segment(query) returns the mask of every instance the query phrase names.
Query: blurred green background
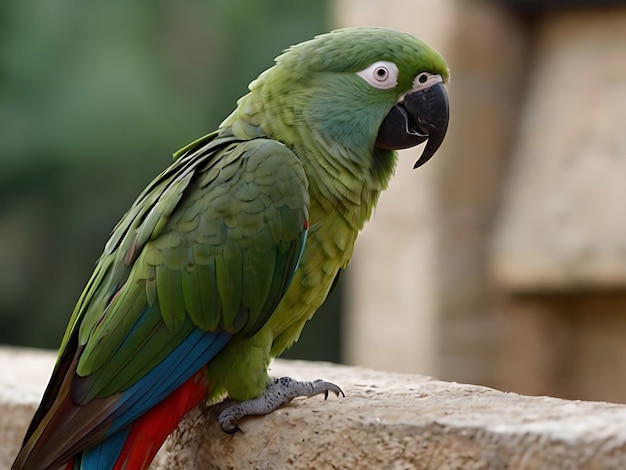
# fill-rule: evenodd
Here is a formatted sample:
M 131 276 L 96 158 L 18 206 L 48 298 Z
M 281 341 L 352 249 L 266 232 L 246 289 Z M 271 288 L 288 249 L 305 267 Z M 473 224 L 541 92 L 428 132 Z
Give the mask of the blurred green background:
M 82 2 L 75 0 L 0 2 L 0 343 L 56 349 L 75 303 L 113 226 L 148 182 L 170 163 L 172 152 L 213 129 L 233 110 L 236 100 L 246 92 L 248 83 L 272 64 L 273 58 L 285 48 L 329 29 L 326 1 L 313 0 L 212 0 L 132 2 L 117 0 L 105 2 Z M 340 361 L 340 295 L 335 295 L 308 325 L 300 341 L 288 353 L 288 357 Z

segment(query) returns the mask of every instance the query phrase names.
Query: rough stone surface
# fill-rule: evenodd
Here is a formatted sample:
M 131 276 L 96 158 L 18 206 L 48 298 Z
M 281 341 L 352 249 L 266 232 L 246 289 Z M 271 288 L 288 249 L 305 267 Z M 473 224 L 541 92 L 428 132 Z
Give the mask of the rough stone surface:
M 493 248 L 494 277 L 509 290 L 530 292 L 579 289 L 613 289 L 626 287 L 626 143 L 626 61 L 623 54 L 626 41 L 626 7 L 609 9 L 580 9 L 546 15 L 539 25 L 535 49 L 535 65 L 530 77 L 529 90 L 513 162 Z
M 19 449 L 28 425 L 43 394 L 44 390 L 53 368 L 56 357 L 55 352 L 26 349 L 16 349 L 0 348 L 0 469 L 8 469 Z
M 341 385 L 347 397 L 300 399 L 266 417 L 249 418 L 240 423 L 242 431 L 234 435 L 226 435 L 218 428 L 213 410 L 194 410 L 183 421 L 177 432 L 166 442 L 152 468 L 156 470 L 252 468 L 256 469 L 297 468 L 490 469 L 573 469 L 626 468 L 626 406 L 605 403 L 569 401 L 546 397 L 528 397 L 477 386 L 443 382 L 421 376 L 382 373 L 366 369 L 327 364 L 290 361 L 274 361 L 271 372 L 277 376 L 287 375 L 299 379 L 323 378 Z M 0 349 L 0 436 L 0 468 L 8 468 L 45 385 L 54 360 L 54 353 L 25 350 Z

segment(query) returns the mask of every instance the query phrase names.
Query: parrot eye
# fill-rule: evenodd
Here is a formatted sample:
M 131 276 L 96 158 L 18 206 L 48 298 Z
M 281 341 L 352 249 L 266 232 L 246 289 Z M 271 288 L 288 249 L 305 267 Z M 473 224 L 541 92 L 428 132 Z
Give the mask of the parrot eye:
M 378 66 L 374 71 L 374 78 L 380 82 L 384 82 L 388 77 L 389 73 L 389 70 L 384 66 Z
M 389 89 L 395 87 L 398 81 L 398 68 L 394 63 L 386 61 L 379 61 L 372 64 L 365 69 L 357 73 L 357 74 L 373 87 L 381 89 Z

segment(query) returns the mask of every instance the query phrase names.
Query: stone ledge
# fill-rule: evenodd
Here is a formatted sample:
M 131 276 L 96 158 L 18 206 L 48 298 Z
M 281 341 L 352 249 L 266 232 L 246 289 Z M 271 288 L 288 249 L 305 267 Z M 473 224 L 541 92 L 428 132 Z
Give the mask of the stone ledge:
M 297 400 L 267 417 L 249 418 L 241 423 L 242 432 L 227 436 L 218 427 L 211 411 L 193 410 L 165 444 L 152 469 L 269 468 L 482 468 L 494 469 L 595 468 L 626 468 L 626 406 L 606 403 L 570 401 L 547 397 L 531 397 L 497 391 L 485 387 L 442 382 L 427 377 L 377 372 L 372 370 L 327 364 L 277 360 L 272 365 L 273 376 L 288 375 L 298 379 L 323 378 L 340 384 L 346 393 L 345 398 Z M 49 352 L 0 348 L 0 436 L 0 468 L 8 468 L 35 407 L 41 395 L 54 361 L 54 354 Z

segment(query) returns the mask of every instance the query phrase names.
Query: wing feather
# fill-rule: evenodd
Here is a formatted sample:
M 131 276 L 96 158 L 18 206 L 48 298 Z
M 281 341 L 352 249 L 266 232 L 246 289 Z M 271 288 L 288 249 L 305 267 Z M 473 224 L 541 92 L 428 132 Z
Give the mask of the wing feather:
M 195 143 L 147 187 L 115 229 L 73 313 L 61 347 L 59 358 L 44 398 L 28 432 L 16 466 L 35 461 L 58 465 L 122 428 L 173 391 L 218 353 L 232 336 L 249 336 L 261 329 L 282 298 L 297 267 L 306 236 L 309 199 L 306 177 L 299 161 L 286 146 L 266 138 L 242 142 L 231 136 L 212 134 Z

